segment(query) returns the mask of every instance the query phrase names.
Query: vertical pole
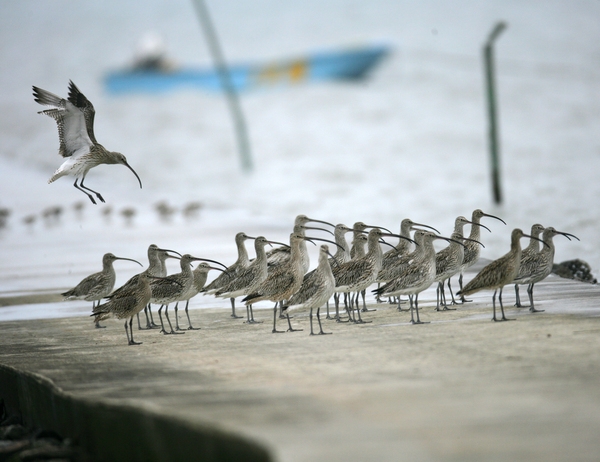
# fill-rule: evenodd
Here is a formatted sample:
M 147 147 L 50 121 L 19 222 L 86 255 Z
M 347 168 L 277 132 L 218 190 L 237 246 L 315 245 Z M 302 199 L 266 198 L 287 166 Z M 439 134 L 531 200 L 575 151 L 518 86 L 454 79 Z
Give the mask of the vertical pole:
M 493 48 L 493 43 L 495 40 L 506 27 L 506 23 L 500 22 L 495 25 L 486 42 L 484 48 L 484 56 L 488 115 L 489 129 L 489 146 L 491 158 L 491 171 L 494 201 L 497 205 L 502 202 L 502 194 L 500 182 L 499 159 L 497 116 L 497 107 L 495 89 L 495 80 Z
M 229 108 L 233 118 L 236 137 L 242 165 L 242 170 L 247 173 L 251 172 L 253 167 L 252 163 L 250 145 L 245 120 L 242 112 L 237 93 L 234 86 L 227 66 L 214 28 L 207 9 L 203 0 L 194 0 L 194 4 L 212 56 L 220 79 L 222 88 L 225 92 Z

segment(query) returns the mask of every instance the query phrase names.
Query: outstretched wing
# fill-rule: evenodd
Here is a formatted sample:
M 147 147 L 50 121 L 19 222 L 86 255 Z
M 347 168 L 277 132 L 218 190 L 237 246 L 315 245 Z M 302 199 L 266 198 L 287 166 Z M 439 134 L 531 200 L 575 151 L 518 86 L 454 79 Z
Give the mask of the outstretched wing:
M 93 144 L 87 132 L 84 114 L 82 111 L 70 102 L 54 94 L 40 88 L 33 86 L 33 93 L 35 101 L 42 105 L 54 106 L 53 109 L 44 110 L 39 112 L 53 118 L 57 123 L 59 135 L 59 154 L 63 157 L 70 157 L 76 154 L 83 153 L 87 153 Z
M 68 101 L 83 112 L 87 131 L 89 137 L 93 143 L 97 143 L 94 133 L 93 126 L 94 124 L 95 110 L 92 104 L 83 94 L 74 83 L 70 79 L 69 84 L 69 88 Z

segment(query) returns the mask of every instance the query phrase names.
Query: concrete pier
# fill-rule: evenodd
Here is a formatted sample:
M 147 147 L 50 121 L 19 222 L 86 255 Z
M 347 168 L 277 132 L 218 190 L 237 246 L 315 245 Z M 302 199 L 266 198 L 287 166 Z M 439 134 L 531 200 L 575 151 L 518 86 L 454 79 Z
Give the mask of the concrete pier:
M 597 460 L 600 449 L 600 287 L 551 276 L 535 286 L 536 307 L 546 312 L 531 314 L 527 308 L 515 309 L 513 287 L 505 288 L 504 301 L 507 316 L 516 322 L 491 323 L 491 292 L 480 292 L 471 297 L 475 300 L 450 312 L 435 312 L 435 292 L 431 288 L 422 295 L 421 318 L 431 324 L 409 325 L 410 315 L 387 304 L 369 304 L 378 310 L 362 316 L 370 323 L 357 325 L 324 320 L 324 329 L 333 335 L 309 336 L 308 315 L 298 312 L 291 322 L 304 331 L 271 334 L 272 309 L 255 309 L 255 317 L 265 323 L 251 326 L 230 318 L 227 309 L 191 310 L 190 315 L 201 330 L 178 335 L 160 335 L 157 330 L 135 332 L 142 345 L 128 347 L 122 321 L 108 320 L 106 329 L 95 329 L 90 317 L 5 322 L 1 324 L 0 375 L 0 397 L 23 412 L 42 414 L 46 426 L 65 412 L 82 420 L 56 431 L 70 432 L 102 460 L 122 453 L 122 447 L 128 447 L 125 460 L 164 460 L 389 461 L 414 461 Z M 38 393 L 47 393 L 53 409 L 31 409 Z M 123 435 L 123 424 L 136 430 Z

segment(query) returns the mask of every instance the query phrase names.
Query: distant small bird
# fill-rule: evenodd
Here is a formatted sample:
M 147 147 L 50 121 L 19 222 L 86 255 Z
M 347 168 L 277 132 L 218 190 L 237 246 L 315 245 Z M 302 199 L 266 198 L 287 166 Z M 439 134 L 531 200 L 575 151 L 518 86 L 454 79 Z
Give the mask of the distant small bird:
M 89 193 L 94 193 L 101 202 L 106 202 L 100 193 L 84 186 L 85 177 L 90 169 L 102 164 L 122 164 L 129 168 L 137 178 L 141 189 L 142 183 L 138 175 L 128 163 L 125 156 L 118 152 L 110 152 L 96 141 L 93 129 L 95 111 L 93 105 L 70 80 L 68 100 L 33 85 L 33 93 L 35 101 L 40 104 L 54 107 L 38 112 L 53 118 L 57 122 L 59 137 L 59 153 L 65 160 L 48 181 L 50 183 L 65 175 L 71 175 L 76 177 L 73 185 L 88 196 L 92 203 L 96 204 L 95 198 Z

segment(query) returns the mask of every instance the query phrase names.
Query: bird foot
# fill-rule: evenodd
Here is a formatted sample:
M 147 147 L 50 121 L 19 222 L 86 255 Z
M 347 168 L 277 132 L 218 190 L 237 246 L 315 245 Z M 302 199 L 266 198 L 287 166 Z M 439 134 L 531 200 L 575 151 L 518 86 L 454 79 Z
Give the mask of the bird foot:
M 531 308 L 530 306 L 529 311 L 533 313 L 539 312 L 543 312 L 546 310 L 539 310 L 532 307 Z
M 336 322 L 341 323 L 346 323 L 350 321 L 350 318 L 346 319 L 347 320 L 343 320 L 340 318 L 335 318 Z
M 317 335 L 331 335 L 332 333 L 333 332 L 328 332 L 320 331 L 320 332 L 316 334 L 314 333 L 309 334 L 312 336 Z
M 468 302 L 472 302 L 474 300 L 468 300 L 463 297 L 462 299 L 461 297 L 461 304 L 468 303 Z
M 506 317 L 499 319 L 492 318 L 493 321 L 496 322 L 513 321 L 517 319 L 511 318 L 504 318 Z
M 179 331 L 171 330 L 170 334 L 176 334 L 178 335 L 185 334 L 185 331 L 177 332 Z
M 454 311 L 457 309 L 455 308 L 449 308 L 446 306 L 442 307 L 441 309 L 437 308 L 436 307 L 436 311 L 440 312 L 443 311 Z
M 201 328 L 196 328 L 190 325 L 187 329 L 188 331 L 191 330 L 201 330 Z
M 101 328 L 106 328 L 106 326 L 103 326 L 97 323 L 96 322 L 95 327 L 96 329 Z
M 273 328 L 272 333 L 285 333 L 285 331 L 281 331 L 276 329 L 274 329 Z
M 164 335 L 168 335 L 172 333 L 175 333 L 173 332 L 169 332 L 164 329 L 162 329 L 158 332 L 164 334 Z
M 132 340 L 130 340 L 128 344 L 131 345 L 140 345 L 143 343 L 141 342 L 136 342 Z
M 303 329 L 298 329 L 290 328 L 285 332 L 292 332 L 303 331 Z
M 105 203 L 105 201 L 101 194 L 97 193 L 96 194 L 97 198 L 103 203 Z
M 235 319 L 243 318 L 243 316 L 239 316 L 234 314 L 232 314 L 229 316 Z
M 427 324 L 431 322 L 427 322 L 419 321 L 421 320 L 415 321 L 411 320 L 411 324 L 416 325 L 423 324 Z
M 369 312 L 376 311 L 376 309 L 372 309 L 364 308 L 360 310 L 362 311 L 360 312 Z
M 244 323 L 249 324 L 259 324 L 264 322 L 262 321 L 257 321 L 253 319 L 252 320 L 244 321 Z

